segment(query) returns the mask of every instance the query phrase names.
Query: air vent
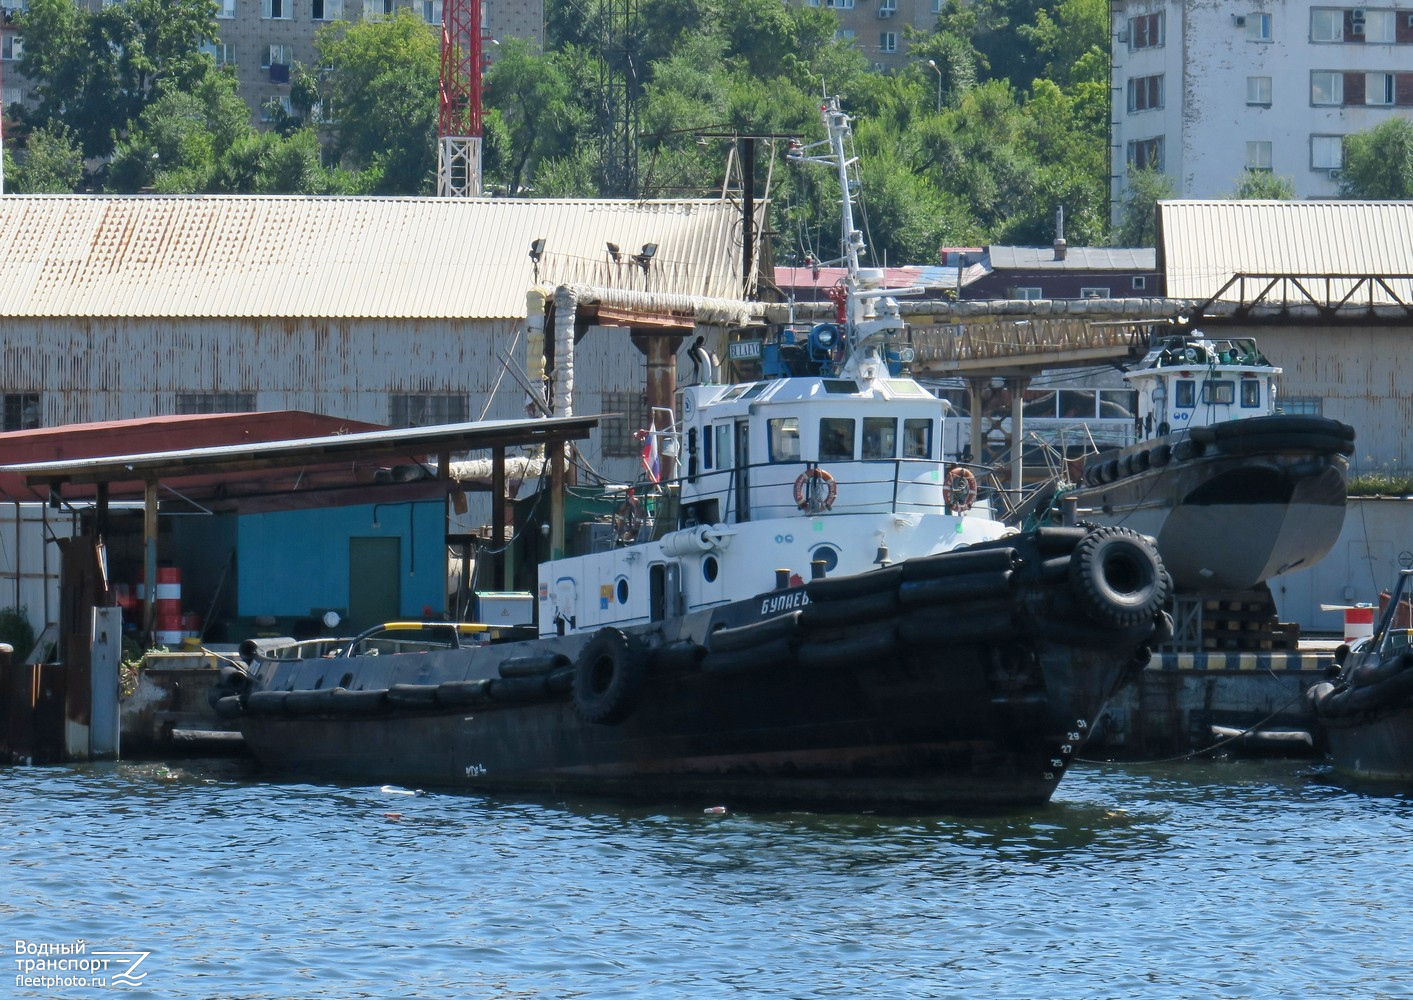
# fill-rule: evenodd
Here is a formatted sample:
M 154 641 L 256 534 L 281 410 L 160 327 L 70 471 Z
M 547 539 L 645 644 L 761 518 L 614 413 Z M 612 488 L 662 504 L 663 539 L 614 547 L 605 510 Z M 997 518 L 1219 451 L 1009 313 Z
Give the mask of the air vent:
M 1246 17 L 1243 15 L 1233 15 L 1233 21 L 1235 26 L 1240 27 L 1245 27 L 1246 23 Z

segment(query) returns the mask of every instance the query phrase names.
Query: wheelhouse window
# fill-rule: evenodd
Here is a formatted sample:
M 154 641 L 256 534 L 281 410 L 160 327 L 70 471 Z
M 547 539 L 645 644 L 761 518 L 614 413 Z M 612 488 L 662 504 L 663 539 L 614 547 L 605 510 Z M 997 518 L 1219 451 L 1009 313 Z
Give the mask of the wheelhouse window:
M 1175 382 L 1174 404 L 1175 408 L 1191 408 L 1195 406 L 1195 381 L 1188 379 L 1180 379 Z
M 1123 419 L 1132 419 L 1137 413 L 1137 391 L 1128 389 L 1107 389 L 1099 391 L 1099 414 L 1100 418 Z
M 1203 383 L 1203 404 L 1225 404 L 1229 405 L 1235 402 L 1235 383 L 1230 380 L 1209 380 Z
M 933 458 L 933 433 L 934 421 L 920 418 L 906 418 L 903 423 L 903 458 L 928 459 Z
M 1096 416 L 1096 390 L 1083 390 L 1067 389 L 1059 391 L 1059 417 L 1064 418 L 1091 418 Z
M 851 418 L 839 418 L 821 418 L 819 425 L 819 461 L 853 460 L 855 451 L 855 420 Z
M 714 454 L 708 454 L 707 467 L 718 469 L 729 469 L 733 465 L 732 434 L 732 427 L 730 423 L 718 423 L 712 427 L 715 444 Z
M 1255 408 L 1261 405 L 1260 381 L 1256 379 L 1243 379 L 1240 384 L 1241 396 L 1241 408 Z
M 882 460 L 895 458 L 897 453 L 897 424 L 895 419 L 882 417 L 865 417 L 863 423 L 863 460 Z
M 773 463 L 800 461 L 801 455 L 799 426 L 798 417 L 782 417 L 767 420 L 768 446 L 768 460 Z

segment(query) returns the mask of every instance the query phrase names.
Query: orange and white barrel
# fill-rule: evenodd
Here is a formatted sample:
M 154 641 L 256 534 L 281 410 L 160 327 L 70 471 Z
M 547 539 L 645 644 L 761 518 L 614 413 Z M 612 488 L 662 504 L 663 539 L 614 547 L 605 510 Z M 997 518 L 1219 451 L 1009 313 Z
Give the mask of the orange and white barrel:
M 1374 630 L 1374 618 L 1376 609 L 1371 604 L 1344 608 L 1345 619 L 1344 642 L 1351 645 L 1372 635 Z

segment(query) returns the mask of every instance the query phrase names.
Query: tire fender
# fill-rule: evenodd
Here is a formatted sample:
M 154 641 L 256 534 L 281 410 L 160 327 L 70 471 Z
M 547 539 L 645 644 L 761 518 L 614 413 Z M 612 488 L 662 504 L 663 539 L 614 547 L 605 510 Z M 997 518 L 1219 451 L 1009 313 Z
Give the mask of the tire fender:
M 1150 621 L 1166 602 L 1170 591 L 1170 580 L 1152 544 L 1143 536 L 1125 527 L 1104 527 L 1092 532 L 1076 546 L 1070 566 L 1071 586 L 1079 602 L 1093 620 L 1118 628 L 1128 628 Z
M 646 680 L 647 654 L 638 641 L 617 628 L 605 627 L 597 632 L 584 647 L 576 661 L 573 682 L 573 703 L 580 717 L 591 724 L 614 725 L 623 721 L 636 706 Z

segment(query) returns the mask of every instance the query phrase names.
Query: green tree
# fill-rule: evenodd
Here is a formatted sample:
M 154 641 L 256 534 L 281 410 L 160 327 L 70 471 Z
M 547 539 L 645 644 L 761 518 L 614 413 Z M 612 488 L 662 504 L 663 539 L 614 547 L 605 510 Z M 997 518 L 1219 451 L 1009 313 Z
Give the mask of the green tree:
M 381 21 L 335 22 L 321 29 L 316 38 L 321 63 L 333 67 L 321 95 L 328 100 L 336 121 L 332 129 L 334 157 L 352 169 L 368 171 L 371 190 L 383 194 L 430 193 L 434 188 L 437 159 L 437 124 L 440 63 L 440 42 L 435 30 L 407 8 L 400 8 L 394 17 Z
M 83 181 L 83 161 L 82 152 L 73 133 L 60 122 L 31 130 L 26 141 L 23 159 L 16 165 L 10 160 L 6 165 L 6 190 L 12 193 L 74 193 Z
M 1280 177 L 1269 171 L 1247 170 L 1239 179 L 1232 195 L 1236 200 L 1293 200 L 1296 196 L 1294 180 L 1288 177 Z
M 1343 197 L 1367 199 L 1407 199 L 1413 196 L 1413 121 L 1400 117 L 1391 117 L 1371 130 L 1347 136 L 1344 141 L 1344 163 L 1340 180 L 1340 192 Z
M 1132 247 L 1156 246 L 1156 205 L 1159 200 L 1172 197 L 1175 191 L 1172 178 L 1155 168 L 1130 169 L 1128 173 L 1126 190 L 1122 201 L 1120 222 L 1114 234 L 1114 245 Z
M 20 70 L 34 82 L 33 95 L 39 100 L 34 119 L 40 124 L 61 120 L 75 132 L 87 157 L 106 157 L 165 83 L 191 90 L 214 68 L 214 61 L 200 47 L 215 38 L 214 6 L 207 0 L 128 0 L 92 11 L 69 0 L 33 0 L 19 19 L 26 43 Z
M 520 193 L 524 185 L 532 180 L 536 165 L 540 160 L 569 152 L 571 144 L 567 141 L 573 134 L 569 83 L 554 57 L 536 55 L 524 39 L 506 39 L 501 46 L 501 56 L 485 75 L 484 88 L 487 103 L 497 109 L 506 140 L 501 178 L 512 195 Z

